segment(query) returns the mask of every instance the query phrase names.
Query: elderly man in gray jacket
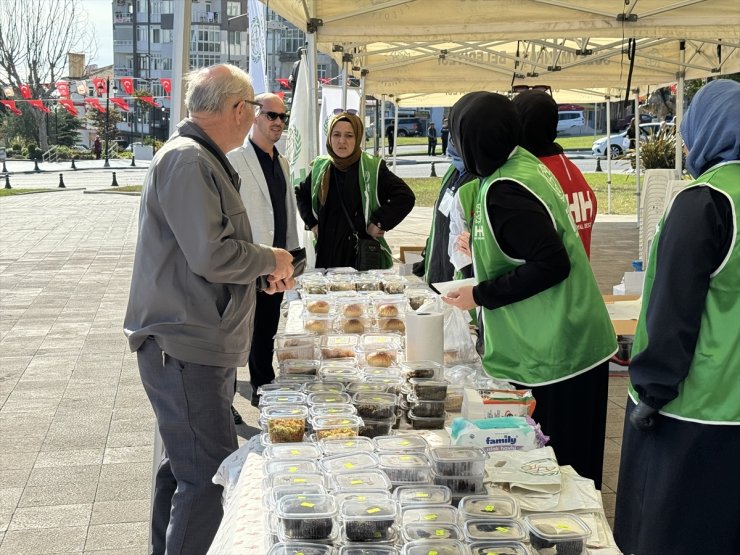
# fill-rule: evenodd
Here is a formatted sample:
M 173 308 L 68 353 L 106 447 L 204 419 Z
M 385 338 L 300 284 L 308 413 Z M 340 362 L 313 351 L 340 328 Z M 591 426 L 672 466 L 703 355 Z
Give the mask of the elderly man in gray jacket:
M 232 65 L 217 65 L 191 72 L 185 100 L 190 116 L 178 124 L 177 130 L 154 158 L 145 178 L 140 208 L 139 231 L 128 307 L 124 326 L 131 350 L 136 351 L 141 378 L 155 413 L 165 452 L 156 475 L 152 521 L 152 553 L 205 554 L 222 519 L 221 488 L 210 482 L 221 461 L 238 447 L 230 406 L 233 399 L 236 367 L 245 365 L 249 353 L 257 276 L 268 275 L 270 293 L 280 292 L 292 286 L 292 256 L 285 250 L 254 243 L 247 213 L 239 194 L 240 180 L 224 153 L 242 144 L 254 118 L 253 88 L 247 74 Z
M 256 110 L 255 121 L 248 137 L 242 146 L 230 152 L 227 156 L 242 179 L 241 197 L 245 205 L 255 242 L 292 250 L 299 247 L 296 218 L 296 201 L 293 189 L 290 185 L 290 174 L 287 161 L 278 151 L 275 145 L 281 138 L 287 116 L 283 100 L 275 94 L 265 93 L 257 96 L 255 100 L 261 104 Z M 259 291 L 256 297 L 255 320 L 259 325 L 254 326 L 249 360 L 249 366 L 252 406 L 258 406 L 257 387 L 272 381 L 275 376 L 273 365 L 274 336 L 278 329 L 282 293 L 269 295 Z

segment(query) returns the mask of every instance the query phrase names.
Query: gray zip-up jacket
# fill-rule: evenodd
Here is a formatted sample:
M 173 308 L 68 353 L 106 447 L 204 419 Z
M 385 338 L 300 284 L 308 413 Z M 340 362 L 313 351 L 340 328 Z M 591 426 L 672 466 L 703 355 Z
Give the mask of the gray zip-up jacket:
M 144 182 L 140 207 L 139 230 L 129 300 L 124 327 L 132 351 L 138 350 L 147 337 L 152 336 L 164 352 L 176 358 L 193 363 L 223 367 L 244 366 L 248 358 L 252 333 L 256 277 L 274 272 L 276 258 L 269 247 L 252 243 L 252 235 L 245 207 L 239 193 L 239 177 L 220 150 L 194 122 L 185 118 L 174 134 L 154 157 Z M 225 167 L 213 153 L 187 136 L 195 136 L 210 144 L 223 159 Z

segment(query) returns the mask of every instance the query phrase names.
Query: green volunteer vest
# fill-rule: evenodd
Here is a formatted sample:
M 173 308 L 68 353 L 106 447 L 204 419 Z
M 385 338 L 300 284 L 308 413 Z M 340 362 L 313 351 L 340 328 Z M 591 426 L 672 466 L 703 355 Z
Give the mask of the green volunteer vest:
M 434 206 L 430 231 L 425 246 L 424 269 L 424 281 L 429 282 L 429 266 L 431 259 L 431 255 L 434 243 L 435 235 L 435 227 L 437 214 L 439 206 L 439 198 Z M 443 187 L 456 168 L 451 163 L 441 181 Z
M 366 223 L 370 220 L 370 216 L 380 207 L 377 191 L 378 175 L 380 167 L 380 159 L 363 152 L 360 157 L 359 174 L 359 181 L 364 218 Z M 311 172 L 311 189 L 312 207 L 314 216 L 318 221 L 319 205 L 319 191 L 323 176 L 331 164 L 331 158 L 327 155 L 317 157 L 314 161 Z M 380 243 L 383 254 L 383 263 L 382 268 L 389 268 L 393 266 L 393 261 L 390 248 L 384 237 L 375 239 Z
M 716 166 L 703 174 L 683 190 L 706 185 L 726 195 L 733 206 L 735 239 L 725 260 L 718 270 L 711 276 L 696 347 L 687 377 L 678 387 L 678 396 L 662 408 L 661 414 L 678 419 L 709 424 L 740 424 L 740 381 L 736 375 L 740 366 L 740 344 L 738 340 L 738 328 L 740 320 L 740 248 L 738 234 L 740 227 L 740 162 L 731 162 Z M 644 284 L 642 308 L 633 343 L 633 356 L 647 348 L 649 340 L 645 319 L 654 280 L 656 268 L 661 263 L 656 252 L 665 219 L 670 210 L 669 206 L 660 223 L 652 243 Z M 635 402 L 639 402 L 639 396 L 630 383 L 629 394 Z
M 463 184 L 458 190 L 456 194 L 463 210 L 464 216 L 468 229 L 473 230 L 473 219 L 478 195 L 480 188 L 480 179 L 473 179 L 475 180 Z M 462 274 L 457 270 L 455 273 L 454 279 L 458 280 L 463 278 Z M 475 311 L 471 311 L 471 312 L 475 318 Z
M 524 260 L 511 259 L 501 250 L 493 233 L 486 204 L 489 189 L 499 181 L 506 180 L 516 182 L 533 194 L 544 204 L 567 251 L 571 265 L 570 274 L 564 281 L 527 299 L 494 310 L 482 309 L 485 336 L 483 366 L 490 376 L 531 386 L 547 385 L 580 374 L 609 359 L 617 350 L 614 330 L 568 208 L 563 192 L 554 176 L 538 159 L 522 148 L 517 148 L 505 164 L 482 182 L 476 205 L 472 230 L 473 256 L 475 275 L 479 283 L 507 273 L 524 264 Z

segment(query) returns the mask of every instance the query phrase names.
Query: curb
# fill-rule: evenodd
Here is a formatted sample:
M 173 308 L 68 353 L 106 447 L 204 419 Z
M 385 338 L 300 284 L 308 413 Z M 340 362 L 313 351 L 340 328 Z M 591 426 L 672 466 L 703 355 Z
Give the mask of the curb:
M 120 192 L 116 191 L 98 190 L 100 191 L 89 190 L 85 190 L 83 194 L 109 194 L 113 195 L 136 196 L 141 196 L 141 192 L 122 191 Z
M 20 190 L 21 192 L 9 196 L 17 196 L 34 194 L 41 193 L 48 193 L 70 191 L 85 191 L 85 187 L 79 187 L 75 188 L 71 187 L 67 187 L 63 188 L 57 188 L 39 189 L 26 191 L 22 191 L 22 187 L 14 190 Z

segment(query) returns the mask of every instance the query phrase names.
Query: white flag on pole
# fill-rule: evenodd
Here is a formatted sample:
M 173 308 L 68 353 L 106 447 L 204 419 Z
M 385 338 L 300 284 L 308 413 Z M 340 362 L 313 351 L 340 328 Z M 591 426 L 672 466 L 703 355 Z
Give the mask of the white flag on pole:
M 342 87 L 338 86 L 322 85 L 322 101 L 320 117 L 320 127 L 319 150 L 320 154 L 327 154 L 326 144 L 327 138 L 329 121 L 336 111 L 341 110 L 342 106 Z M 347 94 L 347 102 L 346 109 L 355 111 L 359 115 L 360 99 L 359 89 L 355 87 L 348 87 Z M 364 136 L 358 139 L 361 145 L 364 145 Z
M 253 84 L 255 95 L 268 92 L 266 84 L 265 58 L 266 46 L 266 34 L 265 17 L 263 5 L 257 0 L 249 0 L 248 6 L 249 28 L 249 73 Z

